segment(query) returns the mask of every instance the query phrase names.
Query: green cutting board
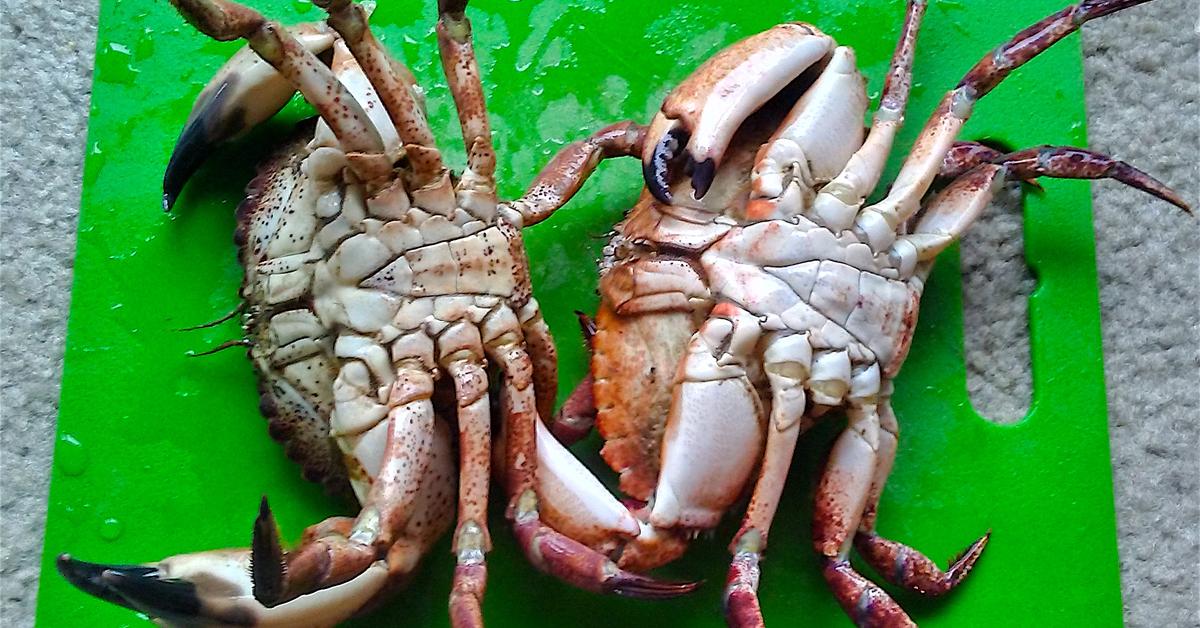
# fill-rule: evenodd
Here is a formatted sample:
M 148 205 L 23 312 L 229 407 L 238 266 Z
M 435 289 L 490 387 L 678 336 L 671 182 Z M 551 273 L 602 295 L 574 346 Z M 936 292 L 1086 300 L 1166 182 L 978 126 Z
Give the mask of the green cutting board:
M 65 551 L 89 561 L 140 562 L 186 551 L 247 544 L 260 495 L 269 495 L 285 537 L 295 540 L 306 525 L 353 509 L 306 483 L 266 434 L 249 362 L 236 349 L 200 359 L 186 356 L 239 335 L 236 321 L 200 331 L 175 330 L 217 318 L 237 305 L 240 275 L 232 242 L 234 209 L 256 163 L 306 110 L 301 102 L 288 106 L 278 123 L 223 151 L 191 183 L 172 215 L 160 212 L 160 175 L 195 94 L 238 45 L 213 43 L 184 24 L 165 1 L 102 0 L 72 303 L 37 616 L 43 626 L 144 625 L 135 614 L 76 592 L 54 571 L 54 556 Z M 1033 400 L 1028 417 L 1012 426 L 993 425 L 973 411 L 966 392 L 958 252 L 944 253 L 927 290 L 915 345 L 897 385 L 895 404 L 904 432 L 896 465 L 881 506 L 881 531 L 944 560 L 987 529 L 995 530 L 992 542 L 970 580 L 945 600 L 925 601 L 903 593 L 897 596 L 918 622 L 932 626 L 1119 625 L 1121 612 L 1089 190 L 1085 182 L 1046 181 L 1044 194 L 1025 199 L 1025 258 L 1040 283 L 1030 299 Z M 783 0 L 679 2 L 547 0 L 539 3 L 480 0 L 470 8 L 497 142 L 502 194 L 513 198 L 558 148 L 615 119 L 648 120 L 667 90 L 718 48 L 781 21 L 809 20 L 854 49 L 877 97 L 904 11 L 900 0 Z M 666 602 L 637 601 L 582 593 L 536 572 L 520 556 L 497 509 L 485 614 L 492 626 L 572 625 L 578 627 L 721 625 L 720 597 L 732 524 L 699 539 L 687 558 L 663 570 L 667 576 L 705 579 L 708 584 L 694 596 Z M 639 163 L 629 160 L 605 164 L 575 201 L 551 220 L 526 232 L 536 291 L 561 347 L 561 398 L 581 377 L 586 362 L 572 310 L 596 306 L 594 265 L 608 229 L 633 203 L 641 186 Z M 964 137 L 997 139 L 1017 148 L 1043 143 L 1086 145 L 1079 36 L 1073 36 L 1015 74 L 979 105 Z M 835 433 L 832 424 L 805 437 L 776 522 L 761 589 L 764 612 L 773 625 L 847 625 L 826 587 L 808 541 L 813 490 L 820 462 Z M 932 2 L 920 39 L 908 127 L 897 146 L 907 146 L 938 99 L 976 60 L 1017 30 L 1059 8 L 1065 0 L 970 2 Z M 432 123 L 450 164 L 463 164 L 461 141 L 433 38 L 434 2 L 381 2 L 373 18 L 382 39 L 407 62 L 428 90 Z M 445 543 L 430 556 L 413 586 L 361 625 L 443 625 L 452 560 Z M 305 0 L 263 0 L 258 8 L 285 21 L 316 20 L 321 12 Z M 597 441 L 592 438 L 574 449 L 597 470 Z

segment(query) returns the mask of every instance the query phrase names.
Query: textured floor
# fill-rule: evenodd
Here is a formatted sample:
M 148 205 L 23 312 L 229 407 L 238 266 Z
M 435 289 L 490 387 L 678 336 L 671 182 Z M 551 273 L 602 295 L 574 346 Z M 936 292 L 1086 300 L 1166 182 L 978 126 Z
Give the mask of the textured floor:
M 0 626 L 32 625 L 74 241 L 97 11 L 93 2 L 34 3 L 3 0 L 0 16 L 2 172 L 0 176 L 0 300 L 0 363 L 4 373 L 0 388 L 0 515 L 4 532 L 0 550 Z M 1094 186 L 1098 254 L 1121 565 L 1128 626 L 1200 626 L 1200 341 L 1200 221 L 1110 182 Z M 1173 184 L 1193 205 L 1200 200 L 1200 47 L 1196 32 L 1200 11 L 1197 0 L 1163 0 L 1084 27 L 1091 147 L 1130 161 Z M 1029 391 L 1025 296 L 1034 284 L 1020 259 L 1019 219 L 1013 211 L 996 211 L 964 244 L 970 385 L 976 404 L 985 414 L 999 419 L 1020 417 L 1028 405 Z

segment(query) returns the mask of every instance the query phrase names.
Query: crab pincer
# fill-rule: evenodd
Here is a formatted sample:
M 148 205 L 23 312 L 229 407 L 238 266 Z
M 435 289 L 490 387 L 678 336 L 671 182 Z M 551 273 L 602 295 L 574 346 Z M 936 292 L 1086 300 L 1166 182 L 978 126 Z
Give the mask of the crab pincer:
M 714 55 L 670 93 L 650 125 L 642 156 L 645 183 L 652 194 L 663 203 L 672 203 L 675 180 L 681 173 L 688 176 L 696 199 L 704 197 L 710 187 L 722 157 L 734 133 L 747 117 L 830 53 L 834 41 L 811 25 L 800 23 L 785 23 L 741 41 Z
M 277 113 L 295 93 L 296 88 L 281 74 L 246 45 L 223 65 L 199 94 L 176 143 L 164 174 L 163 185 L 163 208 L 168 211 L 172 208 L 187 181 L 217 147 L 240 136 Z M 306 49 L 315 54 L 325 53 L 334 45 L 335 35 L 321 23 L 295 25 L 287 30 Z

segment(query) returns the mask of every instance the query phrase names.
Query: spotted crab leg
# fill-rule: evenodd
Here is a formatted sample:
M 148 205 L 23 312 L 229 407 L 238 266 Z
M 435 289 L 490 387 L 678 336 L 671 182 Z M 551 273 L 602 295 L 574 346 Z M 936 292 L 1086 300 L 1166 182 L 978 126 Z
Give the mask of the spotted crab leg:
M 524 336 L 526 348 L 531 358 L 536 404 L 539 417 L 554 417 L 554 405 L 556 400 L 558 384 L 557 369 L 557 352 L 551 332 L 543 317 L 539 305 L 532 298 L 519 314 L 522 332 Z
M 1042 176 L 1057 178 L 1086 179 L 1111 179 L 1147 193 L 1174 205 L 1187 212 L 1191 211 L 1190 206 L 1173 190 L 1147 173 L 1125 162 L 1087 149 L 1056 146 L 1041 146 L 994 157 L 991 163 L 1003 165 L 1008 171 L 1006 176 L 1012 179 L 1030 180 Z
M 267 20 L 253 9 L 225 0 L 171 0 L 173 4 L 190 23 L 206 35 L 221 41 L 245 38 L 252 50 L 276 69 L 296 87 L 331 127 L 348 152 L 379 153 L 383 147 L 380 137 L 363 109 L 327 67 L 322 63 L 280 24 Z
M 543 523 L 541 511 L 543 507 L 538 493 L 539 445 L 548 446 L 554 442 L 539 424 L 534 392 L 530 357 L 519 342 L 519 320 L 509 311 L 504 317 L 485 322 L 483 331 L 485 346 L 489 357 L 504 373 L 501 394 L 502 413 L 505 431 L 505 485 L 510 498 L 508 511 L 518 542 L 534 566 L 570 584 L 590 591 L 646 598 L 674 597 L 695 590 L 696 583 L 663 582 L 622 569 L 602 554 Z
M 937 176 L 944 179 L 950 180 L 960 177 L 977 166 L 995 161 L 1005 155 L 1002 151 L 978 142 L 964 141 L 954 142 L 951 148 L 946 154 Z
M 449 604 L 452 625 L 458 627 L 483 626 L 481 606 L 487 578 L 485 553 L 491 549 L 491 540 L 487 525 L 487 509 L 490 479 L 491 443 L 491 420 L 487 373 L 483 365 L 483 350 L 478 327 L 461 321 L 438 336 L 439 349 L 443 354 L 441 361 L 454 381 L 458 407 L 460 455 L 458 523 L 454 535 L 453 551 L 457 560 Z
M 452 211 L 454 198 L 446 196 L 449 190 L 449 177 L 418 99 L 418 89 L 410 71 L 390 55 L 375 37 L 368 24 L 365 9 L 349 0 L 317 0 L 316 4 L 328 12 L 328 22 L 344 39 L 376 91 L 398 132 L 413 170 L 413 197 L 428 202 L 420 206 Z
M 565 445 L 569 446 L 587 436 L 593 428 L 597 417 L 597 409 L 593 388 L 595 380 L 593 374 L 589 371 L 573 390 L 557 413 L 552 415 L 548 428 L 558 441 Z M 577 311 L 576 315 L 579 321 L 582 333 L 589 352 L 593 351 L 593 339 L 597 331 L 595 322 L 587 315 Z
M 730 547 L 734 555 L 727 580 L 724 601 L 726 615 L 730 626 L 744 628 L 764 625 L 756 593 L 760 575 L 759 563 L 767 546 L 769 528 L 776 512 L 800 433 L 806 401 L 804 385 L 812 367 L 812 349 L 805 334 L 769 337 L 764 353 L 764 366 L 772 396 L 771 416 L 768 423 L 765 453 L 751 500 L 741 526 Z
M 200 92 L 176 143 L 164 174 L 163 187 L 163 206 L 165 210 L 171 209 L 187 181 L 217 146 L 241 135 L 278 112 L 289 100 L 296 90 L 293 84 L 248 46 L 242 48 L 221 67 L 210 81 Z M 321 54 L 333 46 L 334 36 L 321 24 L 305 24 L 288 28 L 291 35 L 306 49 L 315 54 Z
M 886 197 L 877 203 L 863 209 L 854 220 L 854 228 L 875 251 L 885 251 L 894 241 L 898 227 L 919 209 L 921 200 L 944 161 L 962 127 L 970 116 L 976 102 L 988 93 L 1013 71 L 1079 28 L 1084 22 L 1149 1 L 1145 0 L 1086 0 L 1056 12 L 1022 31 L 983 58 L 968 72 L 957 86 L 946 94 L 914 144 Z
M 878 462 L 880 443 L 880 421 L 877 406 L 869 400 L 860 400 L 846 409 L 847 426 L 834 445 L 817 491 L 814 513 L 813 539 L 816 550 L 823 558 L 823 573 L 840 605 L 858 626 L 900 627 L 917 626 L 890 596 L 852 567 L 848 557 L 852 542 L 867 503 Z
M 506 204 L 520 215 L 523 226 L 530 226 L 541 222 L 568 202 L 581 187 L 602 160 L 622 156 L 638 156 L 642 154 L 646 128 L 632 121 L 624 121 L 607 126 L 584 139 L 572 143 L 561 149 L 539 173 L 522 197 Z
M 978 165 L 995 162 L 1003 159 L 1005 152 L 976 141 L 956 141 L 947 153 L 937 175 L 937 179 L 949 181 L 965 174 Z M 1033 178 L 1028 178 L 1021 181 L 1038 190 L 1043 190 L 1042 186 Z
M 383 140 L 368 115 L 351 93 L 319 59 L 277 22 L 269 21 L 253 9 L 225 0 L 171 0 L 181 15 L 200 31 L 216 40 L 246 39 L 251 49 L 283 75 L 317 111 L 336 136 L 352 167 L 363 181 L 379 181 L 391 172 L 391 161 L 385 154 Z
M 264 509 L 256 523 L 252 542 L 254 595 L 266 607 L 276 606 L 313 592 L 353 579 L 377 561 L 384 559 L 413 510 L 421 477 L 430 468 L 436 427 L 431 400 L 433 381 L 429 373 L 412 357 L 400 356 L 394 382 L 390 386 L 386 418 L 377 424 L 367 425 L 358 440 L 362 447 L 372 447 L 375 440 L 384 439 L 379 469 L 363 502 L 363 506 L 348 534 L 330 534 L 312 540 L 289 552 L 282 551 L 270 512 Z M 369 387 L 370 380 L 364 360 L 346 360 L 334 386 L 339 403 L 355 403 L 348 390 Z M 333 428 L 344 432 L 354 428 L 338 422 L 335 409 Z
M 913 272 L 927 273 L 938 253 L 962 236 L 980 215 L 1006 180 L 1023 180 L 1043 176 L 1054 178 L 1111 178 L 1169 202 L 1186 211 L 1191 211 L 1189 205 L 1172 190 L 1146 173 L 1128 164 L 1089 150 L 1076 148 L 1043 146 L 997 157 L 995 162 L 978 166 L 955 180 L 930 201 L 911 234 L 898 237 L 890 250 L 903 276 L 911 276 Z
M 811 215 L 819 223 L 830 227 L 835 232 L 847 228 L 866 198 L 876 186 L 885 166 L 896 136 L 902 126 L 912 82 L 912 69 L 918 35 L 927 4 L 926 0 L 909 0 L 903 25 L 884 85 L 880 101 L 867 136 L 861 147 L 852 155 L 840 173 L 824 186 L 813 201 Z
M 892 467 L 897 448 L 899 427 L 889 400 L 884 397 L 877 406 L 880 422 L 875 471 L 868 494 L 867 503 L 854 539 L 854 545 L 860 555 L 881 575 L 891 583 L 926 596 L 940 596 L 949 592 L 964 580 L 980 557 L 990 537 L 990 532 L 971 543 L 952 563 L 945 571 L 919 551 L 897 542 L 886 539 L 875 532 L 875 524 L 880 496 Z
M 461 205 L 481 218 L 489 218 L 494 214 L 496 201 L 495 178 L 496 157 L 487 113 L 485 96 L 481 84 L 481 77 L 473 46 L 471 24 L 465 13 L 467 0 L 438 0 L 439 17 L 436 28 L 441 61 L 457 111 L 467 156 L 467 169 L 463 173 L 457 186 Z

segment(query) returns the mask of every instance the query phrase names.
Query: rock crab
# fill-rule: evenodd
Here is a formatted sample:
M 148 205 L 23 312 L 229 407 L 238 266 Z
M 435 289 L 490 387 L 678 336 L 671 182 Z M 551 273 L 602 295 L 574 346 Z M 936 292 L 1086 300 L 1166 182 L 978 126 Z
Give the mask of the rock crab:
M 812 538 L 827 582 L 845 612 L 860 626 L 914 626 L 900 605 L 848 562 L 852 547 L 883 579 L 923 596 L 942 596 L 964 580 L 984 551 L 990 532 L 973 541 L 944 571 L 920 552 L 876 533 L 876 510 L 897 450 L 899 428 L 890 404 L 892 382 L 908 354 L 923 289 L 935 257 L 966 231 L 1005 181 L 1040 177 L 1113 178 L 1187 210 L 1187 204 L 1168 187 L 1126 163 L 1083 149 L 1050 145 L 1009 153 L 956 138 L 976 102 L 1016 69 L 1089 20 L 1138 4 L 1142 0 L 1089 0 L 1063 9 L 1026 28 L 977 63 L 932 114 L 883 199 L 868 204 L 905 113 L 917 31 L 927 3 L 911 0 L 873 123 L 862 129 L 869 101 L 852 51 L 808 23 L 787 23 L 735 43 L 710 58 L 667 96 L 648 130 L 642 155 L 646 190 L 613 235 L 601 264 L 601 304 L 591 329 L 591 377 L 580 385 L 552 430 L 567 442 L 587 432 L 594 421 L 604 439 L 603 457 L 620 476 L 622 491 L 646 504 L 635 512 L 644 525 L 636 538 L 624 538 L 618 564 L 638 572 L 679 557 L 697 531 L 711 529 L 752 485 L 750 502 L 730 546 L 733 557 L 724 592 L 725 616 L 733 626 L 763 626 L 758 600 L 759 566 L 799 436 L 831 410 L 843 410 L 848 422 L 833 447 L 816 492 Z M 939 174 L 946 184 L 937 194 L 928 193 Z M 617 529 L 604 542 L 621 538 Z
M 335 489 L 348 481 L 363 507 L 357 517 L 334 517 L 309 528 L 299 546 L 284 552 L 268 502 L 263 499 L 250 548 L 179 555 L 145 566 L 99 565 L 60 555 L 60 573 L 89 593 L 174 624 L 329 625 L 351 616 L 406 582 L 430 547 L 452 523 L 457 564 L 448 606 L 456 626 L 482 625 L 481 607 L 487 576 L 485 554 L 492 546 L 486 518 L 494 451 L 516 536 L 532 562 L 544 571 L 585 589 L 653 599 L 689 593 L 696 584 L 659 581 L 621 569 L 602 554 L 569 538 L 543 521 L 573 518 L 574 509 L 624 511 L 603 489 L 546 431 L 540 418 L 552 413 L 557 377 L 555 346 L 531 291 L 520 229 L 546 218 L 571 196 L 602 156 L 639 150 L 642 128 L 630 123 L 611 125 L 594 140 L 571 144 L 537 179 L 528 195 L 511 203 L 497 202 L 493 143 L 464 0 L 438 2 L 437 41 L 468 155 L 466 171 L 452 177 L 435 144 L 412 73 L 388 54 L 367 26 L 368 9 L 349 0 L 317 0 L 328 16 L 325 23 L 289 29 L 242 5 L 224 0 L 175 0 L 171 2 L 194 27 L 214 39 L 248 41 L 201 94 L 164 176 L 164 206 L 168 209 L 208 148 L 275 114 L 298 89 L 321 119 L 265 162 L 239 209 L 236 239 L 244 268 L 246 345 L 260 377 L 261 405 L 273 435 L 311 478 Z M 499 382 L 499 428 L 494 436 L 488 362 Z M 331 49 L 329 67 L 316 55 Z

